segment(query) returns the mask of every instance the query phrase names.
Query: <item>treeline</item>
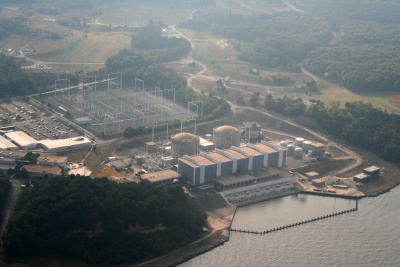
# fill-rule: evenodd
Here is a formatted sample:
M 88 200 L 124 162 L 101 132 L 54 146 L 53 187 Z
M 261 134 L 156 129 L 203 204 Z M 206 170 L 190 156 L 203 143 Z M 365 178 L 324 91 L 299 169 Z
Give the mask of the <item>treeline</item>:
M 5 176 L 1 176 L 3 177 L 0 177 L 0 225 L 2 225 L 3 215 L 3 214 L 11 187 L 11 184 L 8 177 L 7 179 Z
M 340 29 L 356 21 L 363 22 L 369 22 L 389 24 L 400 24 L 400 17 L 397 15 L 400 14 L 400 3 L 396 0 L 367 0 L 363 1 L 355 0 L 309 0 L 305 1 L 301 0 L 292 0 L 291 3 L 309 13 L 324 17 L 329 23 L 334 31 L 340 31 Z
M 33 256 L 46 256 L 51 255 L 83 260 L 89 264 L 105 266 L 129 261 L 136 262 L 149 259 L 188 244 L 201 235 L 202 229 L 206 222 L 206 215 L 196 204 L 193 199 L 186 195 L 181 187 L 158 187 L 142 183 L 132 183 L 118 184 L 105 178 L 99 179 L 92 179 L 87 177 L 71 176 L 65 177 L 43 178 L 37 181 L 34 186 L 26 189 L 21 194 L 3 237 L 4 250 L 6 257 Z
M 339 102 L 333 102 L 330 106 L 326 107 L 321 103 L 310 108 L 311 114 L 322 127 L 336 136 L 355 145 L 357 145 L 378 155 L 387 160 L 398 162 L 400 159 L 400 116 L 374 107 L 369 102 L 368 104 L 361 102 L 345 102 L 345 108 L 340 107 Z
M 311 55 L 306 62 L 305 67 L 317 75 L 324 75 L 329 79 L 345 86 L 354 91 L 374 91 L 391 90 L 398 91 L 400 87 L 400 49 L 398 45 L 400 41 L 399 33 L 400 17 L 400 2 L 395 0 L 369 0 L 365 1 L 351 0 L 332 0 L 322 1 L 316 0 L 304 1 L 296 0 L 291 3 L 302 9 L 315 15 L 322 16 L 328 21 L 332 29 L 336 31 L 337 39 L 328 45 L 321 48 Z
M 12 19 L 7 18 L 3 17 L 0 16 L 0 41 L 3 40 L 12 34 L 20 34 L 28 32 L 26 26 L 27 20 L 24 16 L 18 16 Z
M 131 40 L 131 44 L 133 48 L 142 49 L 146 52 L 152 57 L 154 61 L 159 62 L 165 62 L 170 61 L 177 60 L 185 56 L 190 52 L 191 46 L 189 41 L 183 38 L 168 37 L 162 35 L 162 28 L 167 26 L 160 22 L 155 22 L 151 21 L 145 26 L 137 29 L 135 33 L 132 34 Z
M 9 0 L 4 0 L 6 1 L 1 1 L 5 4 L 18 4 L 29 5 L 30 9 L 42 14 L 55 16 L 63 13 L 68 10 L 77 9 L 75 10 L 84 9 L 89 9 L 99 7 L 99 5 L 109 5 L 111 1 L 107 0 L 88 0 L 84 1 L 78 0 L 49 0 L 45 1 L 27 0 L 17 0 L 13 1 Z M 151 0 L 147 0 L 145 4 L 148 5 L 161 5 L 165 6 L 178 8 L 193 7 L 200 7 L 214 2 L 214 0 Z M 135 7 L 139 5 L 143 5 L 143 0 L 115 0 L 117 1 L 112 1 L 112 5 L 117 6 L 124 6 L 122 7 L 130 6 Z
M 390 25 L 376 24 L 368 22 L 355 23 L 345 28 L 339 33 L 336 41 L 319 49 L 310 55 L 305 64 L 305 68 L 318 75 L 324 75 L 328 78 L 345 86 L 354 91 L 376 91 L 389 90 L 400 91 L 400 45 L 400 30 L 399 25 Z
M 331 35 L 329 25 L 323 18 L 309 15 L 298 14 L 293 12 L 289 12 L 267 15 L 254 15 L 250 16 L 236 15 L 231 16 L 212 12 L 197 11 L 194 15 L 192 19 L 180 25 L 182 27 L 203 31 L 209 31 L 212 33 L 239 40 L 241 43 L 234 43 L 234 47 L 239 51 L 239 58 L 261 66 L 294 70 L 298 70 L 295 65 L 302 61 L 312 51 L 331 40 Z
M 271 95 L 267 95 L 265 99 L 265 109 L 291 116 L 308 115 L 315 119 L 320 126 L 330 134 L 350 143 L 361 147 L 378 155 L 384 159 L 395 162 L 400 161 L 400 115 L 388 112 L 379 108 L 373 107 L 371 103 L 357 102 L 346 102 L 344 106 L 341 106 L 339 101 L 334 101 L 327 106 L 322 101 L 315 101 L 307 108 L 302 99 L 299 98 L 295 100 L 286 97 L 280 98 L 275 98 Z
M 37 89 L 34 85 L 31 79 L 27 74 L 22 71 L 21 66 L 13 57 L 8 57 L 4 55 L 0 55 L 0 99 L 13 96 L 18 96 L 32 94 L 37 93 Z
M 304 115 L 307 109 L 307 108 L 302 99 L 301 98 L 293 99 L 289 98 L 285 95 L 281 98 L 275 98 L 270 94 L 268 94 L 265 99 L 264 104 L 266 109 L 270 111 L 272 111 L 290 116 L 299 116 Z

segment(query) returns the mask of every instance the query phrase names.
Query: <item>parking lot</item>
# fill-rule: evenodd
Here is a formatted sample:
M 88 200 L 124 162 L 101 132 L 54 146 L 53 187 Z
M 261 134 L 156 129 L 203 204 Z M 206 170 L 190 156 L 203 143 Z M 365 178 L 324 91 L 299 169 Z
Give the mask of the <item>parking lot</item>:
M 15 101 L 9 103 L 0 103 L 0 111 L 1 127 L 12 125 L 34 138 L 38 140 L 51 139 L 57 139 L 75 137 L 81 135 L 75 131 L 75 124 L 71 123 L 67 123 L 56 114 L 50 114 L 48 110 L 44 111 L 40 110 L 40 108 L 29 102 Z

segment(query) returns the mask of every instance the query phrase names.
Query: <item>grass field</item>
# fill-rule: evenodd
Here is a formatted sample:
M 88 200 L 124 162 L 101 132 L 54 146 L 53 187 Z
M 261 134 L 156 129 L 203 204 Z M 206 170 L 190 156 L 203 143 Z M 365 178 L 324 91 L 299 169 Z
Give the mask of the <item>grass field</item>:
M 131 26 L 132 27 L 143 26 L 148 23 L 149 20 L 157 21 L 161 21 L 169 25 L 173 25 L 182 22 L 186 21 L 189 17 L 193 9 L 175 7 L 171 6 L 157 5 L 152 5 L 144 3 L 140 5 L 135 4 L 133 5 L 128 5 L 125 7 L 120 7 L 108 6 L 103 9 L 103 14 L 98 20 L 99 23 L 124 26 L 123 25 Z

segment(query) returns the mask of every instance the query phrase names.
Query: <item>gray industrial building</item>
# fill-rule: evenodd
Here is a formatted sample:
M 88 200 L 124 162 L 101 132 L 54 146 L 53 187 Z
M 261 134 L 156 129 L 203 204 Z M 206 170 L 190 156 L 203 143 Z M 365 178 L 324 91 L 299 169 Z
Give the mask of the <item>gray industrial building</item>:
M 234 174 L 242 174 L 259 170 L 265 171 L 268 166 L 275 167 L 284 167 L 286 164 L 286 149 L 266 142 L 255 144 L 248 144 L 247 146 L 237 147 L 231 147 L 230 149 L 220 150 L 215 150 L 215 151 L 194 156 L 185 156 L 178 159 L 178 171 L 187 182 L 194 185 L 209 183 L 213 182 L 215 178 L 227 176 Z
M 224 152 L 220 150 L 216 150 L 215 152 L 211 152 L 207 154 L 207 157 L 212 159 L 217 165 L 217 171 L 216 175 L 217 177 L 227 175 L 232 173 L 233 171 L 233 162 L 231 158 L 230 158 L 226 155 L 224 155 Z
M 248 141 L 246 142 L 250 142 L 251 140 L 255 140 L 260 138 L 261 134 L 261 125 L 256 122 L 243 122 L 244 132 L 244 139 Z
M 375 166 L 370 166 L 370 167 L 363 169 L 363 172 L 354 176 L 353 179 L 356 182 L 362 183 L 367 182 L 371 180 L 379 178 L 380 172 L 380 168 Z
M 186 156 L 179 159 L 178 169 L 178 173 L 182 174 L 182 177 L 186 179 L 186 182 L 194 185 L 211 183 L 214 178 L 215 178 L 216 174 L 217 164 L 208 158 L 201 155 L 197 155 L 192 157 Z M 182 173 L 186 174 L 184 177 Z

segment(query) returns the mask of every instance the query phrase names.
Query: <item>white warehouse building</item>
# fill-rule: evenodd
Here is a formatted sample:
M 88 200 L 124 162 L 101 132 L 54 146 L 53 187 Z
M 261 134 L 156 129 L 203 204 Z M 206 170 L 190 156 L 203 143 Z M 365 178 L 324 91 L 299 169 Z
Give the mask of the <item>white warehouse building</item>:
M 72 150 L 77 150 L 86 148 L 90 148 L 93 144 L 91 140 L 86 137 L 80 136 L 81 137 L 76 137 L 64 139 L 51 140 L 49 139 L 45 140 L 41 140 L 40 143 L 45 150 L 51 152 L 55 153 L 60 152 Z
M 5 136 L 10 140 L 21 148 L 24 149 L 34 149 L 37 147 L 38 143 L 38 141 L 22 131 L 13 131 L 15 132 L 11 132 L 5 133 Z
M 0 134 L 0 149 L 3 150 L 18 150 L 18 147 L 13 143 L 8 140 L 2 136 Z

